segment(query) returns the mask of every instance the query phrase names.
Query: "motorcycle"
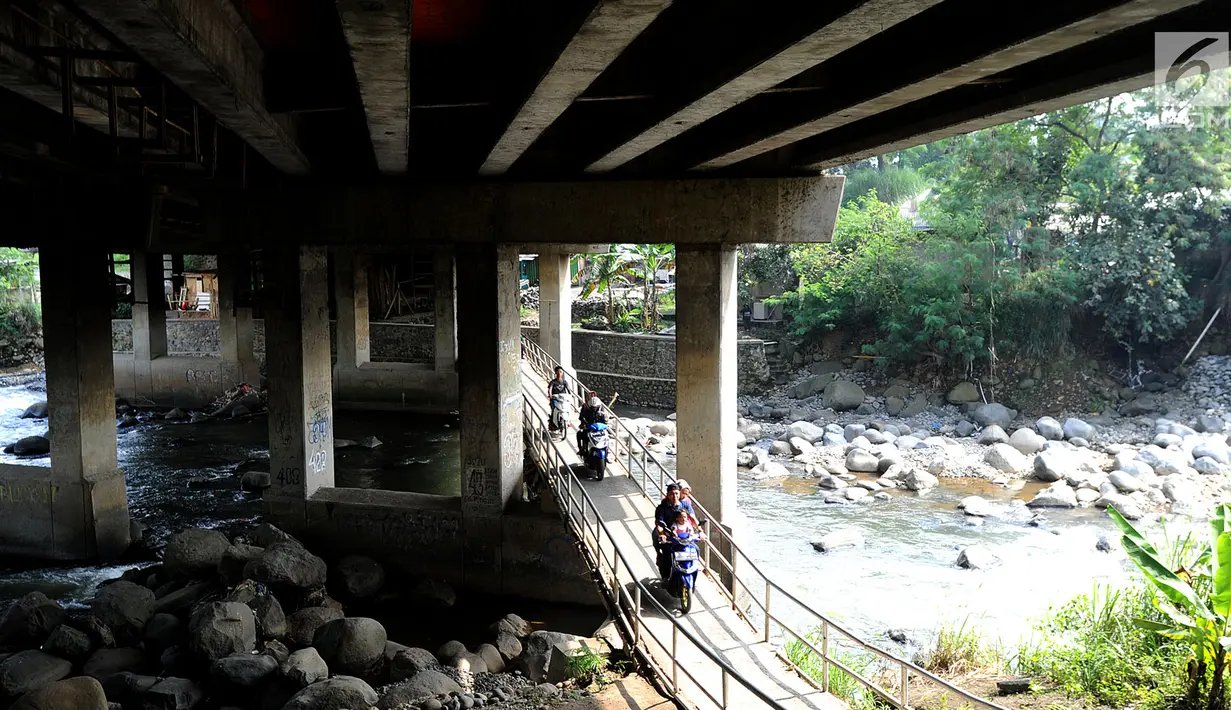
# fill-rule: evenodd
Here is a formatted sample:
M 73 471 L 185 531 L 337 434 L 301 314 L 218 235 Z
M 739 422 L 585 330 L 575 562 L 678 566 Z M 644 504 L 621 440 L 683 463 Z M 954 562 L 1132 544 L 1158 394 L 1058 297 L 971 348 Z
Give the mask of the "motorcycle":
M 603 422 L 594 422 L 587 427 L 586 434 L 584 438 L 585 448 L 582 453 L 584 461 L 587 467 L 594 471 L 599 481 L 603 480 L 608 459 L 608 445 L 609 437 L 607 424 Z
M 554 437 L 558 440 L 562 440 L 566 434 L 567 428 L 567 418 L 565 413 L 565 409 L 568 403 L 568 394 L 562 393 L 552 395 L 551 402 L 550 429 Z
M 702 537 L 696 533 L 690 533 L 686 539 L 673 535 L 668 535 L 666 546 L 670 561 L 667 578 L 662 580 L 664 587 L 670 595 L 680 600 L 681 614 L 687 614 L 691 608 L 697 575 L 702 570 L 699 558 L 699 549 L 696 543 Z

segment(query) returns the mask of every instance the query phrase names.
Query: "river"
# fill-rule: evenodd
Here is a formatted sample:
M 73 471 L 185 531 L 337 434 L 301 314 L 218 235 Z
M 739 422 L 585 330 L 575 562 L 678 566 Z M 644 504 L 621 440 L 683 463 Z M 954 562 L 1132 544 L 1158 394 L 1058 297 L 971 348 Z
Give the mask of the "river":
M 1030 632 L 1031 625 L 1051 606 L 1090 590 L 1095 582 L 1123 583 L 1130 577 L 1128 564 L 1116 544 L 1111 554 L 1095 549 L 1101 534 L 1116 540 L 1116 532 L 1102 510 L 1049 511 L 1045 527 L 1031 527 L 1022 500 L 1030 497 L 1032 486 L 1014 491 L 983 482 L 942 479 L 942 485 L 925 496 L 896 490 L 889 501 L 847 506 L 827 505 L 811 480 L 755 481 L 740 476 L 738 536 L 757 564 L 815 608 L 869 639 L 883 638 L 886 629 L 904 629 L 923 641 L 941 624 L 968 621 L 1008 645 Z M 125 473 L 132 516 L 147 525 L 156 544 L 184 526 L 232 529 L 249 524 L 260 512 L 259 496 L 239 490 L 234 470 L 245 460 L 251 468 L 267 468 L 266 418 L 260 417 L 195 424 L 155 422 L 118 432 L 119 465 Z M 448 495 L 459 495 L 457 417 L 419 417 L 403 414 L 338 412 L 336 436 L 355 440 L 372 434 L 384 443 L 376 448 L 351 447 L 337 450 L 336 481 L 342 487 L 382 488 Z M 13 599 L 35 588 L 70 604 L 88 601 L 100 581 L 118 575 L 126 566 L 34 566 L 11 560 L 0 564 L 0 600 Z M 20 420 L 21 411 L 46 395 L 25 386 L 0 387 L 0 442 L 46 432 L 46 421 Z M 867 540 L 863 546 L 819 554 L 809 542 L 819 534 L 841 527 L 856 527 Z M 954 506 L 963 497 L 974 493 L 994 501 L 1004 516 L 974 523 Z M 974 544 L 985 547 L 1001 561 L 988 570 L 963 570 L 954 565 L 960 548 Z M 47 457 L 20 461 L 28 465 L 50 465 Z M 660 416 L 664 413 L 625 410 L 630 416 Z M 0 461 L 17 462 L 18 458 L 0 454 Z

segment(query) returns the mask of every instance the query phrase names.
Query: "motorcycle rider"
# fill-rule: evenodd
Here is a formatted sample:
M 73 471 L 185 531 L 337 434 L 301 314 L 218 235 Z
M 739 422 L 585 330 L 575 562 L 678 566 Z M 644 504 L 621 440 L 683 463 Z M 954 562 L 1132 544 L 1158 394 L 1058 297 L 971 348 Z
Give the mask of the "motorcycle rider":
M 655 528 L 653 532 L 653 542 L 656 553 L 656 559 L 661 579 L 667 579 L 670 561 L 666 546 L 667 536 L 672 530 L 678 513 L 683 510 L 680 504 L 680 490 L 677 484 L 672 483 L 667 486 L 666 495 L 655 510 Z
M 554 377 L 549 383 L 547 389 L 547 394 L 553 413 L 555 404 L 554 400 L 556 395 L 567 395 L 569 392 L 569 386 L 565 379 L 565 374 L 564 369 L 560 366 L 556 366 L 554 372 Z M 551 432 L 559 430 L 554 415 L 549 423 Z
M 587 430 L 590 424 L 597 422 L 606 423 L 606 418 L 602 411 L 601 401 L 597 397 L 597 392 L 591 391 L 586 402 L 582 407 L 579 414 L 580 425 L 577 434 L 578 451 L 582 453 L 585 449 Z

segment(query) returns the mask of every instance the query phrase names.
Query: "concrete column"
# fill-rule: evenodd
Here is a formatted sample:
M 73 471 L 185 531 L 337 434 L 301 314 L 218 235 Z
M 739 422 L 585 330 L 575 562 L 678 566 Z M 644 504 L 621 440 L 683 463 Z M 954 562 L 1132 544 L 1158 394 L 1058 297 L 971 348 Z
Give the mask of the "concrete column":
M 340 250 L 335 253 L 335 300 L 337 311 L 337 367 L 354 369 L 370 361 L 370 332 L 368 278 L 368 256 L 357 254 L 348 250 Z
M 267 287 L 277 300 L 265 313 L 270 456 L 272 487 L 266 490 L 264 498 L 278 523 L 300 531 L 306 524 L 306 501 L 318 488 L 334 486 L 332 388 L 327 279 L 327 252 L 325 247 L 298 247 L 284 250 L 272 256 Z
M 124 478 L 117 465 L 114 374 L 111 350 L 110 289 L 107 254 L 101 249 L 55 247 L 40 249 L 40 269 L 43 288 L 43 310 L 51 459 L 51 538 L 48 543 L 50 557 L 65 559 L 100 558 L 107 561 L 121 556 L 129 545 L 129 519 Z
M 521 491 L 523 460 L 522 399 L 519 363 L 520 356 L 519 277 L 517 247 L 485 245 L 469 247 L 467 268 L 458 273 L 458 362 L 464 544 L 464 574 L 467 587 L 484 592 L 500 592 L 501 583 L 501 517 L 509 501 Z
M 569 268 L 570 254 L 553 250 L 544 250 L 539 252 L 539 342 L 542 348 L 570 374 L 574 374 L 571 358 L 571 313 L 572 299 Z
M 130 255 L 130 275 L 133 292 L 132 323 L 134 374 L 134 390 L 136 394 L 149 397 L 154 393 L 151 360 L 168 355 L 168 349 L 162 254 L 136 252 Z
M 260 373 L 254 352 L 254 329 L 252 308 L 238 304 L 238 293 L 249 286 L 243 280 L 247 272 L 244 254 L 218 254 L 218 312 L 220 347 L 224 385 L 228 388 L 242 382 L 259 388 Z
M 717 520 L 728 524 L 735 514 L 737 491 L 735 449 L 730 443 L 734 437 L 738 386 L 737 363 L 737 321 L 736 252 L 732 246 L 714 245 L 678 246 L 676 259 L 677 277 L 676 295 L 677 435 L 679 473 L 689 481 L 698 500 Z
M 435 345 L 435 370 L 441 372 L 451 372 L 457 369 L 457 352 L 458 348 L 456 315 L 457 309 L 457 278 L 453 245 L 441 245 L 436 248 L 434 259 Z

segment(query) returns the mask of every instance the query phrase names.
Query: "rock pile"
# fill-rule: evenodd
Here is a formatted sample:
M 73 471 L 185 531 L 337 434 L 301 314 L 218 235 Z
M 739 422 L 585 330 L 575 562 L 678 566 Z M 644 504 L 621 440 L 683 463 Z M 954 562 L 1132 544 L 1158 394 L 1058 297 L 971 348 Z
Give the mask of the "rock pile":
M 357 556 L 343 558 L 332 569 L 292 537 L 268 524 L 230 540 L 215 530 L 188 529 L 171 536 L 161 564 L 128 570 L 118 579 L 104 584 L 87 610 L 71 611 L 36 591 L 10 605 L 0 620 L 0 704 L 20 710 L 133 710 L 235 707 L 256 710 L 318 710 L 322 708 L 413 710 L 484 707 L 537 708 L 579 693 L 562 688 L 570 683 L 568 657 L 578 647 L 605 655 L 609 650 L 602 641 L 537 630 L 513 614 L 491 624 L 489 641 L 472 650 L 452 640 L 436 652 L 395 643 L 377 619 L 345 615 L 343 603 L 330 598 L 329 591 L 349 603 L 381 593 L 386 575 L 377 561 Z

